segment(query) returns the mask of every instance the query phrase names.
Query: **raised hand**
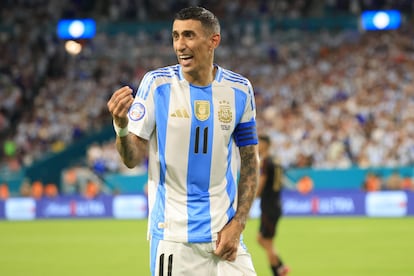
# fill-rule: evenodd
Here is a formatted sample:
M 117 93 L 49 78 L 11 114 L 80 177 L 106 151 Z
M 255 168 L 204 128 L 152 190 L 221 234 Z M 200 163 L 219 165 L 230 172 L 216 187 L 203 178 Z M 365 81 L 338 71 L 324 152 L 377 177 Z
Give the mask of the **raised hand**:
M 119 127 L 122 128 L 126 127 L 128 123 L 128 119 L 127 114 L 129 109 L 133 102 L 132 89 L 128 86 L 124 86 L 114 92 L 107 104 L 109 111 L 111 114 L 115 124 Z

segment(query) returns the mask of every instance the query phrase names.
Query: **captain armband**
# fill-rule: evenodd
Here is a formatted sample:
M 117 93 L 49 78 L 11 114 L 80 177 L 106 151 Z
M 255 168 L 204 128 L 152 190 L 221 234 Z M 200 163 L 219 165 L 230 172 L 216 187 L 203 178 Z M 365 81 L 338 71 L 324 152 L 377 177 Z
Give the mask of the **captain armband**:
M 258 144 L 258 140 L 256 128 L 256 122 L 254 121 L 250 121 L 248 122 L 239 124 L 236 128 L 234 134 L 235 141 L 237 146 L 239 147 L 243 146 L 252 145 Z

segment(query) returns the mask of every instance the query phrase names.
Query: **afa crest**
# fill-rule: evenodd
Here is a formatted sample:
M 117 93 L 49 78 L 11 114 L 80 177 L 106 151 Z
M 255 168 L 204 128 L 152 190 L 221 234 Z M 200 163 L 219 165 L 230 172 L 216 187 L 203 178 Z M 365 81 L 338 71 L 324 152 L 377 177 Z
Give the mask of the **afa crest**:
M 218 115 L 219 121 L 223 123 L 230 123 L 232 120 L 233 115 L 232 112 L 229 102 L 223 101 L 221 101 L 219 106 Z
M 193 103 L 195 104 L 194 108 L 195 112 L 195 116 L 198 120 L 203 121 L 207 120 L 209 118 L 210 114 L 210 103 L 209 101 L 201 100 L 197 100 Z

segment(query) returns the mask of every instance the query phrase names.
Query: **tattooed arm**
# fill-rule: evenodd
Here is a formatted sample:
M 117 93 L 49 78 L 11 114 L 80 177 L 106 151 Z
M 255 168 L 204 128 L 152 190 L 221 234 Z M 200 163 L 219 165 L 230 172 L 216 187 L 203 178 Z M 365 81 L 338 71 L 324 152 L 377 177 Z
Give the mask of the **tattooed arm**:
M 129 132 L 126 136 L 121 137 L 117 135 L 116 140 L 116 147 L 125 165 L 130 168 L 134 167 L 142 162 L 146 152 L 147 148 L 147 141 Z M 120 129 L 126 129 L 128 124 L 128 119 L 127 115 L 130 107 L 133 102 L 132 89 L 127 86 L 124 86 L 113 93 L 113 94 L 107 104 L 109 112 L 111 113 L 113 120 L 115 126 Z
M 237 255 L 237 249 L 240 242 L 240 236 L 245 227 L 251 206 L 255 198 L 259 175 L 259 164 L 258 145 L 251 145 L 240 148 L 241 163 L 240 178 L 238 186 L 238 203 L 236 212 L 233 218 L 219 233 L 217 243 L 217 247 L 214 253 L 223 259 L 230 261 L 234 261 Z
M 116 136 L 116 147 L 119 153 L 124 164 L 129 168 L 133 168 L 142 162 L 144 158 L 147 147 L 147 141 L 131 133 L 130 132 L 127 136 L 123 137 Z
M 243 229 L 244 229 L 249 213 L 252 203 L 256 196 L 256 192 L 259 178 L 259 164 L 258 145 L 250 145 L 252 146 L 241 147 L 240 150 L 241 161 L 240 178 L 238 186 L 238 204 L 236 213 L 233 220 L 239 222 Z

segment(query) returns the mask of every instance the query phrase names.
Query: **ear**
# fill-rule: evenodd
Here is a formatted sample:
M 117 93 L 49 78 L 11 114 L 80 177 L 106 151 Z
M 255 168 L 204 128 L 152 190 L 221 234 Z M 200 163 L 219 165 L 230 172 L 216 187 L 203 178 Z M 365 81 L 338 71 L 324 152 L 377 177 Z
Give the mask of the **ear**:
M 219 46 L 221 39 L 221 35 L 218 33 L 214 34 L 211 37 L 211 44 L 213 49 L 217 48 Z

